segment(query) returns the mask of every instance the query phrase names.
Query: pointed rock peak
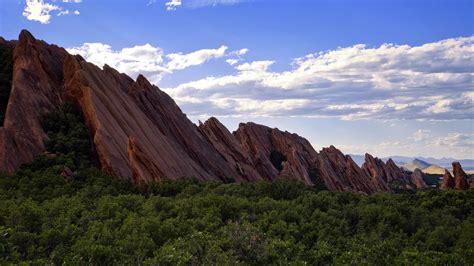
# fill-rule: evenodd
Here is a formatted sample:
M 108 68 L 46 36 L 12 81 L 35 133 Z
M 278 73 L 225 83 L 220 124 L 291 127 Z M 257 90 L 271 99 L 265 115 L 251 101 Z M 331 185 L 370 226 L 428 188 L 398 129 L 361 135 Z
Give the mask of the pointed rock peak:
M 455 175 L 458 171 L 458 173 L 464 172 L 462 167 L 460 163 L 458 162 L 453 162 L 452 164 L 453 168 L 453 172 Z
M 446 169 L 445 168 L 445 172 L 443 176 L 443 182 L 441 186 L 441 189 L 447 189 L 454 188 L 455 186 L 455 181 L 453 177 L 450 172 Z
M 365 153 L 365 159 L 366 163 L 368 161 L 373 161 L 375 159 L 371 154 L 367 153 Z
M 216 123 L 221 124 L 219 120 L 218 119 L 214 117 L 210 117 L 209 119 L 205 121 L 205 124 L 214 123 Z
M 446 169 L 444 169 L 445 171 L 444 176 L 447 176 L 452 177 L 450 172 Z
M 395 169 L 400 169 L 402 168 L 398 167 L 396 163 L 395 163 L 390 157 L 386 163 L 387 167 L 389 167 Z M 421 171 L 420 169 L 416 168 L 417 170 Z
M 328 147 L 323 147 L 321 151 L 321 152 L 325 151 L 323 152 L 334 152 L 339 150 L 335 147 L 336 146 L 331 145 Z
M 469 185 L 467 181 L 467 175 L 462 168 L 461 164 L 458 162 L 453 162 L 452 164 L 453 168 L 453 172 L 455 181 L 455 187 L 458 189 L 465 190 L 469 188 Z
M 130 87 L 128 92 L 131 93 L 136 93 L 150 90 L 154 86 L 141 74 L 139 74 L 136 80 L 131 87 Z
M 34 36 L 28 31 L 24 29 L 20 32 L 19 38 L 19 42 L 21 43 L 25 42 L 34 41 L 36 40 Z
M 137 82 L 140 87 L 152 87 L 151 83 L 141 74 L 139 74 L 136 80 L 136 84 Z

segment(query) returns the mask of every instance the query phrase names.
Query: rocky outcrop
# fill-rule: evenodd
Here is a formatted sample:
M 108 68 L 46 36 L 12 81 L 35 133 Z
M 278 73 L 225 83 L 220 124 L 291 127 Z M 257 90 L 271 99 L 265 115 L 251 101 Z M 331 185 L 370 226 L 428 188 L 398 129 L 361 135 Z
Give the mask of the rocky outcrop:
M 313 184 L 311 169 L 314 168 L 317 157 L 317 153 L 306 139 L 302 138 L 297 135 L 253 123 L 241 123 L 238 129 L 234 134 L 240 144 L 241 148 L 245 154 L 248 154 L 251 160 L 252 167 L 258 172 L 263 179 L 272 180 L 279 176 L 284 176 L 298 179 L 307 184 Z
M 391 191 L 383 180 L 377 178 L 373 178 L 365 173 L 352 159 L 350 156 L 344 154 L 333 146 L 328 147 L 330 148 L 324 148 L 320 153 L 320 155 L 316 169 L 319 174 L 324 181 L 328 189 L 338 191 L 350 191 L 367 193 L 371 193 L 383 191 Z
M 444 190 L 447 189 L 451 189 L 455 187 L 455 181 L 453 177 L 450 172 L 446 169 L 445 168 L 445 172 L 443 176 L 443 181 L 440 188 Z
M 240 144 L 231 132 L 215 118 L 212 117 L 199 126 L 199 130 L 213 146 L 218 153 L 222 156 L 227 163 L 234 167 L 245 181 L 252 181 L 263 180 L 263 177 L 253 168 L 251 159 L 248 153 L 244 152 L 240 146 Z
M 299 180 L 309 185 L 324 184 L 329 190 L 368 193 L 390 190 L 385 181 L 402 178 L 391 163 L 378 165 L 378 161 L 373 163 L 373 167 L 368 167 L 374 175 L 368 175 L 351 158 L 332 146 L 316 152 L 307 140 L 297 135 L 253 123 L 240 124 L 238 130 L 232 134 L 214 117 L 198 127 L 192 123 L 169 96 L 140 75 L 134 80 L 106 65 L 102 69 L 77 56 L 69 55 L 64 49 L 35 39 L 28 31 L 23 31 L 14 49 L 14 67 L 11 92 L 6 113 L 4 127 L 0 127 L 0 171 L 12 172 L 24 163 L 32 161 L 34 157 L 44 152 L 44 143 L 47 137 L 39 122 L 41 114 L 58 109 L 66 101 L 75 103 L 81 111 L 89 129 L 94 147 L 104 172 L 118 177 L 132 180 L 138 185 L 167 178 L 194 177 L 204 180 L 216 180 L 236 182 L 290 178 Z
M 330 190 L 335 191 L 350 191 L 367 193 L 371 193 L 379 191 L 389 191 L 388 187 L 384 184 L 375 182 L 360 169 L 350 156 L 345 155 L 333 146 L 324 149 L 319 153 L 316 152 L 307 140 L 297 135 L 253 123 L 240 124 L 238 129 L 234 134 L 238 140 L 244 153 L 249 155 L 253 167 L 265 179 L 272 180 L 278 177 L 282 177 L 297 178 L 307 184 L 312 185 L 321 182 Z
M 44 149 L 44 141 L 48 138 L 40 125 L 39 118 L 40 113 L 52 111 L 62 104 L 63 78 L 63 65 L 67 52 L 63 49 L 36 39 L 27 31 L 22 31 L 14 50 L 14 62 L 12 84 L 3 126 L 0 130 L 0 171 L 12 172 L 18 168 L 21 164 L 32 161 L 34 157 L 42 153 Z
M 413 172 L 411 176 L 411 180 L 414 185 L 415 185 L 416 189 L 423 189 L 427 188 L 427 186 L 424 180 L 424 174 L 420 169 L 416 168 Z
M 467 179 L 467 175 L 462 168 L 461 164 L 458 162 L 453 162 L 452 164 L 453 168 L 454 180 L 454 187 L 457 189 L 463 190 L 467 190 L 469 187 L 469 185 Z
M 386 164 L 380 159 L 376 157 L 375 158 L 369 154 L 365 154 L 365 161 L 363 165 L 362 164 L 362 169 L 370 176 L 374 179 L 380 179 L 387 183 L 393 182 L 393 181 L 397 180 L 405 182 L 409 182 L 409 177 L 404 173 L 402 169 L 397 166 L 392 159 L 389 159 Z

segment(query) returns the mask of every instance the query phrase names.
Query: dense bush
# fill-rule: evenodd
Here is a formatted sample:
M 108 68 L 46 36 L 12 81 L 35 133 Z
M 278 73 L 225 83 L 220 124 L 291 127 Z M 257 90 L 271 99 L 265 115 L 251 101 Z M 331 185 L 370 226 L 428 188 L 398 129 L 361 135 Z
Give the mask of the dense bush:
M 377 194 L 369 196 L 323 191 L 292 181 L 278 180 L 273 183 L 262 182 L 241 184 L 205 183 L 189 178 L 152 184 L 145 190 L 138 191 L 129 184 L 102 174 L 88 157 L 94 155 L 79 115 L 69 108 L 46 116 L 43 122 L 51 138 L 47 146 L 52 156 L 43 156 L 14 175 L 0 175 L 0 264 L 18 263 L 41 264 L 91 264 L 96 265 L 119 264 L 123 265 L 146 264 L 160 265 L 235 264 L 263 265 L 270 264 L 337 264 L 472 265 L 474 261 L 474 191 L 426 191 L 413 194 Z M 65 164 L 74 172 L 71 176 L 62 175 Z

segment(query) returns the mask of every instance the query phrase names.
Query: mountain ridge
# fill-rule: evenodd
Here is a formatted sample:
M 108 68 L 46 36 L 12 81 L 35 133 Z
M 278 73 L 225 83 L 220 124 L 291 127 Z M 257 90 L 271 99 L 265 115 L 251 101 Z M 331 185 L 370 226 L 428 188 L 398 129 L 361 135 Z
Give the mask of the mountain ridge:
M 317 152 L 306 139 L 293 133 L 249 122 L 240 124 L 237 130 L 231 134 L 216 118 L 210 118 L 204 123 L 197 126 L 190 121 L 171 97 L 140 75 L 135 80 L 106 65 L 101 68 L 84 60 L 81 56 L 71 55 L 63 48 L 35 39 L 30 32 L 23 30 L 14 46 L 12 87 L 5 116 L 4 127 L 0 127 L 0 171 L 13 172 L 23 163 L 27 163 L 45 151 L 45 141 L 49 138 L 39 123 L 40 114 L 59 109 L 65 102 L 71 102 L 79 108 L 89 129 L 94 151 L 99 159 L 102 170 L 109 175 L 127 179 L 140 186 L 166 178 L 175 179 L 185 176 L 195 177 L 201 180 L 217 180 L 225 182 L 242 182 L 286 178 L 298 180 L 308 185 L 323 183 L 330 191 L 348 191 L 367 194 L 392 191 L 388 183 L 393 181 L 402 182 L 405 189 L 413 189 L 420 183 L 416 176 L 408 176 L 391 160 L 386 164 L 379 159 L 366 154 L 366 168 L 360 168 L 349 155 L 345 155 L 332 145 Z

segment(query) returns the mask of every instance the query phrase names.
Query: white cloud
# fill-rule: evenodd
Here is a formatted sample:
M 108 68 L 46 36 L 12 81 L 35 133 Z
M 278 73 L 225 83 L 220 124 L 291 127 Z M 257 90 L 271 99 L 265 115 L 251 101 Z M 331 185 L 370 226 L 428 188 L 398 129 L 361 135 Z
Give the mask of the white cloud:
M 24 10 L 22 14 L 29 20 L 36 21 L 37 21 L 43 24 L 47 24 L 50 22 L 50 18 L 51 18 L 50 12 L 56 10 L 60 10 L 59 6 L 47 3 L 46 3 L 42 0 L 26 0 L 26 2 Z
M 294 60 L 292 69 L 284 71 L 271 71 L 270 66 L 275 62 L 270 60 L 249 62 L 237 65 L 239 59 L 231 58 L 226 61 L 235 67 L 236 74 L 221 76 L 209 76 L 198 80 L 187 82 L 165 90 L 184 106 L 183 110 L 196 114 L 200 112 L 216 115 L 246 115 L 245 110 L 235 107 L 221 107 L 208 99 L 253 99 L 263 103 L 269 100 L 299 99 L 308 100 L 304 107 L 299 106 L 289 110 L 283 115 L 290 115 L 312 117 L 334 117 L 346 120 L 365 119 L 375 119 L 462 120 L 474 118 L 473 100 L 474 96 L 474 85 L 472 81 L 474 69 L 474 37 L 464 37 L 444 40 L 417 46 L 386 44 L 373 48 L 360 44 L 344 48 L 311 54 Z M 259 113 L 268 116 L 277 115 L 276 112 L 267 109 Z M 193 102 L 188 102 L 189 95 L 193 95 Z
M 178 7 L 197 8 L 205 7 L 209 6 L 226 5 L 232 5 L 237 4 L 241 2 L 243 2 L 243 0 L 169 0 L 169 1 L 165 3 L 165 5 L 168 11 L 176 10 Z M 155 0 L 150 0 L 148 4 L 149 5 L 153 4 L 157 1 Z
M 88 61 L 100 66 L 107 64 L 121 72 L 124 72 L 134 77 L 138 76 L 138 74 L 143 74 L 147 76 L 152 80 L 160 80 L 162 74 L 167 71 L 163 64 L 163 52 L 161 48 L 154 47 L 149 44 L 142 45 L 129 48 L 124 48 L 119 51 L 113 51 L 110 45 L 99 43 L 86 43 L 80 47 L 78 47 L 67 49 L 71 54 L 78 54 L 85 58 Z
M 59 16 L 68 15 L 69 14 L 69 10 L 63 10 L 65 11 L 61 11 L 56 15 Z
M 171 70 L 180 70 L 192 66 L 199 65 L 211 59 L 223 57 L 228 47 L 224 45 L 217 49 L 204 49 L 200 50 L 190 53 L 186 54 L 178 53 L 168 54 L 167 57 L 170 61 L 167 64 L 167 68 Z
M 168 11 L 172 10 L 176 10 L 176 8 L 182 5 L 182 4 L 181 0 L 172 0 L 166 3 L 165 4 L 167 8 Z
M 413 135 L 413 139 L 416 141 L 423 141 L 427 140 L 430 136 L 431 130 L 419 129 Z
M 232 66 L 238 63 L 240 61 L 237 59 L 230 58 L 232 59 L 227 59 L 226 62 L 230 65 Z
M 450 133 L 446 136 L 434 139 L 431 143 L 434 145 L 438 146 L 442 146 L 459 147 L 469 148 L 474 146 L 474 133 L 465 133 L 453 132 L 455 133 Z
M 22 14 L 29 20 L 33 21 L 37 21 L 43 24 L 48 24 L 51 19 L 51 14 L 54 10 L 56 12 L 56 16 L 63 16 L 71 14 L 79 15 L 81 13 L 77 10 L 71 12 L 67 9 L 65 9 L 58 5 L 49 3 L 45 0 L 25 0 L 25 7 Z M 62 3 L 81 3 L 83 0 L 62 0 Z M 56 1 L 54 0 L 52 2 L 56 3 Z
M 226 56 L 227 45 L 214 49 L 202 49 L 187 54 L 179 53 L 164 54 L 162 49 L 148 44 L 125 48 L 115 52 L 110 45 L 99 43 L 85 43 L 81 46 L 67 49 L 71 54 L 79 54 L 88 61 L 100 66 L 107 64 L 112 67 L 133 77 L 143 74 L 149 78 L 151 82 L 156 83 L 161 80 L 163 75 L 172 73 L 177 70 L 181 70 L 193 66 L 197 66 L 215 58 L 220 58 Z

